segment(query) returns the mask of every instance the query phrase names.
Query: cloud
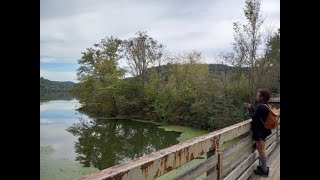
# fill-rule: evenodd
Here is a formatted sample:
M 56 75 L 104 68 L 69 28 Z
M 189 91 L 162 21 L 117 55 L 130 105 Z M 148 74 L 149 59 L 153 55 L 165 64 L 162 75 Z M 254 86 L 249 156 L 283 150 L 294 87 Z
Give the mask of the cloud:
M 278 0 L 270 0 L 266 1 L 262 1 L 261 5 L 262 13 L 265 14 L 280 15 L 280 4 Z M 272 18 L 279 19 L 280 19 L 280 16 L 275 16 Z
M 41 118 L 40 121 L 40 123 L 47 124 L 52 124 L 53 122 L 53 121 L 45 118 Z
M 40 12 L 41 16 L 40 23 L 40 46 L 41 62 L 54 62 L 76 63 L 81 57 L 81 53 L 107 36 L 114 36 L 124 39 L 132 37 L 138 31 L 147 31 L 150 36 L 154 38 L 167 47 L 169 51 L 188 51 L 194 49 L 206 52 L 203 54 L 215 54 L 215 51 L 226 48 L 233 40 L 233 36 L 232 22 L 237 21 L 245 22 L 245 18 L 243 14 L 243 9 L 245 0 L 240 1 L 228 0 L 204 0 L 200 1 L 184 0 L 177 0 L 173 1 L 169 0 L 156 1 L 144 0 L 137 1 L 127 0 L 110 1 L 104 0 L 70 0 L 66 1 L 62 0 L 41 0 L 41 5 Z M 267 18 L 266 23 L 280 28 L 280 2 L 276 0 L 265 0 L 261 2 L 261 10 Z
M 40 77 L 54 81 L 70 81 L 77 82 L 76 75 L 76 71 L 52 71 L 40 69 Z

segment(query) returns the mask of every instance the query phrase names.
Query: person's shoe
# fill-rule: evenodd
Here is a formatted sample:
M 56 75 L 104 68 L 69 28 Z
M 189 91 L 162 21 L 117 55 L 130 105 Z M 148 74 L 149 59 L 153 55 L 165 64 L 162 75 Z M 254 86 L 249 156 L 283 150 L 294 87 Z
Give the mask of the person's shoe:
M 259 169 L 259 165 L 255 171 L 254 169 L 254 173 L 257 175 L 264 176 L 264 177 L 268 177 L 269 175 L 269 167 L 268 167 L 266 172 L 263 171 L 261 165 Z

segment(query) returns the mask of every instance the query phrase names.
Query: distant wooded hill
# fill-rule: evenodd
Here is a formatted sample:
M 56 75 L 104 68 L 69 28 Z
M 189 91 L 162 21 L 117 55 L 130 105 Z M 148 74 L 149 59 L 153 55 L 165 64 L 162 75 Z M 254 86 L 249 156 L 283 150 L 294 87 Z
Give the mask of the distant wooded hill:
M 219 77 L 224 75 L 232 70 L 236 70 L 236 69 L 240 70 L 245 73 L 247 73 L 249 72 L 249 68 L 247 67 L 235 67 L 222 64 L 206 64 L 208 65 L 208 69 L 209 73 Z M 149 80 L 151 73 L 155 71 L 157 72 L 160 68 L 161 69 L 160 71 L 162 75 L 166 75 L 166 72 L 168 72 L 168 64 L 157 67 L 152 67 L 147 69 L 146 72 L 146 80 Z M 126 78 L 129 79 L 131 78 Z M 134 76 L 133 78 L 135 78 Z
M 71 88 L 75 86 L 77 84 L 76 83 L 69 81 L 61 82 L 57 81 L 53 81 L 40 77 L 40 100 L 64 99 L 70 99 L 74 98 L 69 92 Z M 209 64 L 208 68 L 210 74 L 211 73 L 217 75 L 224 75 L 224 73 L 234 69 L 234 67 L 221 64 Z M 151 67 L 153 68 L 148 68 L 147 73 L 148 78 L 145 79 L 149 79 L 149 76 L 152 70 L 157 70 L 159 67 Z M 160 66 L 163 70 L 167 69 L 167 65 L 162 65 L 164 66 Z M 247 68 L 242 68 L 245 69 Z
M 62 99 L 71 99 L 73 98 L 71 94 L 69 92 L 70 90 L 76 83 L 69 81 L 63 82 L 55 81 L 51 81 L 42 77 L 40 77 L 40 100 Z

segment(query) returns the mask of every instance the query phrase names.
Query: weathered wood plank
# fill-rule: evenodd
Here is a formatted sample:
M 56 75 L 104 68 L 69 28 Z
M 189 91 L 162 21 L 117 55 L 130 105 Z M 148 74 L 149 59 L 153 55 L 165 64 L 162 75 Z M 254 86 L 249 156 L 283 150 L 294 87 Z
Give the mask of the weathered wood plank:
M 252 143 L 252 136 L 250 133 L 249 135 L 245 137 L 239 141 L 235 144 L 230 147 L 228 147 L 228 148 L 224 150 L 223 155 L 224 158 L 228 157 L 228 156 L 242 148 L 250 143 Z
M 205 178 L 203 179 L 206 180 L 217 180 L 217 176 L 218 172 L 217 174 L 218 171 L 214 171 L 214 172 L 210 174 Z
M 270 137 L 268 141 L 267 140 L 267 145 L 270 145 L 267 151 L 267 154 L 270 154 L 269 161 L 273 161 L 276 156 L 280 153 L 280 145 L 279 143 L 276 147 L 276 141 L 275 143 L 274 139 L 277 136 L 275 135 L 274 135 L 275 137 L 274 136 L 271 140 Z M 236 163 L 232 162 L 231 164 L 226 164 L 224 167 L 224 174 L 227 170 L 228 172 L 231 168 L 230 167 L 230 165 L 234 165 Z M 248 175 L 244 176 L 247 178 L 250 173 L 248 171 Z M 207 180 L 211 178 L 206 178 Z M 241 160 L 240 163 L 242 160 L 241 158 Z M 253 170 L 252 171 L 253 173 Z
M 273 133 L 269 135 L 266 139 L 267 140 L 271 138 L 272 136 L 277 135 L 277 132 L 273 132 Z
M 223 143 L 233 139 L 250 131 L 251 127 L 250 121 L 251 122 L 252 120 L 250 119 L 245 121 L 244 121 L 228 127 L 223 129 L 225 130 L 224 131 L 220 133 L 220 142 L 219 140 L 220 145 L 223 144 Z
M 272 145 L 271 144 L 267 150 L 267 155 L 268 155 L 274 150 L 276 146 L 276 142 L 273 142 Z
M 276 134 L 272 135 L 269 139 L 266 140 L 266 148 L 267 148 L 274 142 L 276 142 L 277 138 Z
M 240 149 L 244 147 L 247 147 L 241 150 L 243 151 L 240 153 L 235 157 L 227 161 L 223 160 L 225 161 L 223 164 L 223 176 L 224 176 L 228 173 L 234 168 L 238 165 L 251 154 L 252 145 L 251 146 L 247 146 L 248 144 L 252 144 L 252 138 L 250 133 L 249 135 L 245 137 L 238 142 L 232 146 L 228 148 L 223 152 L 224 156 L 223 157 L 225 158 L 235 152 L 234 149 Z M 217 179 L 217 171 L 212 172 L 214 173 L 208 175 L 205 179 L 208 180 Z
M 244 173 L 240 176 L 238 180 L 247 180 L 253 173 L 254 169 L 256 169 L 259 164 L 259 159 L 257 159 Z M 268 154 L 274 154 L 273 152 L 275 151 L 272 151 L 276 149 L 273 148 L 270 148 Z M 277 158 L 277 153 L 275 152 L 275 158 L 276 156 Z M 270 161 L 274 160 L 274 159 L 269 158 Z M 273 144 L 274 147 L 277 145 Z M 271 165 L 268 167 L 271 168 Z M 277 163 L 277 162 L 274 162 L 276 163 Z M 278 160 L 275 160 L 276 161 Z
M 279 177 L 278 177 L 280 173 L 280 166 L 279 168 L 280 162 L 280 147 L 278 146 L 271 152 L 271 154 L 269 157 L 270 164 L 269 167 L 269 177 L 263 177 L 256 175 L 252 174 L 250 180 L 262 180 L 267 179 L 278 180 L 281 178 Z
M 174 178 L 174 180 L 191 179 L 193 179 L 203 174 L 207 171 L 213 167 L 217 165 L 218 161 L 218 158 L 216 154 L 205 161 L 190 169 L 184 173 Z
M 251 125 L 251 119 L 244 121 L 210 133 L 164 149 L 129 161 L 103 170 L 99 172 L 80 177 L 79 179 L 115 179 L 120 178 L 124 180 L 131 179 L 153 179 L 162 175 L 190 161 L 195 158 L 200 156 L 210 151 L 211 150 L 218 149 L 222 143 L 232 139 L 250 131 Z
M 243 152 L 236 157 L 232 159 L 232 160 L 225 163 L 224 165 L 224 169 L 223 174 L 224 176 L 230 173 L 232 169 L 233 169 L 243 162 L 251 153 L 251 151 L 252 147 L 249 147 L 243 150 L 245 151 Z
M 239 162 L 231 162 L 231 165 L 230 163 L 226 163 L 225 167 L 224 165 L 224 170 L 225 172 L 229 172 L 231 169 L 239 164 Z M 276 133 L 275 133 L 271 135 L 270 135 L 266 142 L 266 144 L 267 148 L 271 146 L 270 145 L 276 141 Z M 240 158 L 236 157 L 235 159 L 237 159 L 241 160 L 240 162 L 242 162 L 242 160 L 244 158 Z M 273 150 L 272 146 L 270 150 L 269 148 L 269 152 Z
M 269 156 L 268 159 L 270 162 L 274 162 L 275 158 L 280 154 L 280 145 L 276 145 L 276 147 L 275 148 Z
M 255 152 L 252 154 L 245 160 L 234 170 L 223 180 L 232 180 L 237 178 L 255 161 L 258 157 L 258 152 L 256 149 Z M 273 142 L 271 146 L 267 149 L 267 154 L 268 154 L 273 150 L 276 145 L 276 142 Z
M 223 179 L 226 180 L 233 180 L 240 176 L 243 171 L 249 167 L 247 166 L 250 166 L 258 157 L 258 152 L 256 151 L 247 158 L 235 169 L 227 176 Z
M 208 152 L 207 155 L 207 159 L 208 159 L 214 155 L 215 155 L 216 151 L 217 150 L 212 150 Z M 216 167 L 214 166 L 213 168 L 209 169 L 206 173 L 207 176 L 213 172 L 214 170 L 215 172 Z
M 279 168 L 276 166 L 280 163 L 279 161 L 280 157 L 279 159 L 280 153 L 280 144 L 278 144 L 275 148 L 269 155 L 268 160 L 270 164 L 269 167 L 270 173 L 269 171 L 269 176 L 270 178 L 263 177 L 253 174 L 252 175 L 249 179 L 252 180 L 258 180 L 267 179 L 271 179 L 273 180 L 274 173 L 280 173 L 278 172 L 273 172 L 275 171 L 279 171 Z
M 231 147 L 224 152 L 224 155 L 225 161 L 223 165 L 224 169 L 223 174 L 224 176 L 229 173 L 230 173 L 231 170 L 237 166 L 252 153 L 253 144 L 255 143 L 253 141 L 250 133 L 248 136 L 242 139 L 232 147 Z M 227 158 L 227 156 L 228 156 L 235 152 L 238 153 L 237 155 L 231 158 Z M 236 150 L 236 151 L 233 150 L 237 149 Z
M 246 180 L 251 176 L 253 172 L 257 167 L 259 164 L 259 159 L 257 159 L 254 163 L 253 162 L 251 166 L 249 166 L 249 168 L 236 180 Z
M 274 168 L 272 167 L 275 163 L 276 165 L 280 163 L 276 158 L 279 158 L 276 156 L 280 155 L 280 144 L 276 144 L 278 143 L 273 140 L 279 135 L 280 129 L 277 134 L 276 131 L 273 135 L 268 138 L 267 143 L 267 147 L 270 143 L 271 144 L 268 149 L 267 152 L 268 155 L 269 153 L 269 159 L 268 157 L 269 162 L 271 162 L 274 164 L 270 165 L 271 174 L 272 173 L 274 173 Z M 252 169 L 249 169 L 248 168 L 246 176 L 244 173 L 239 179 L 247 179 L 249 176 L 251 172 L 252 175 L 253 170 L 257 167 L 256 166 Z M 258 176 L 254 175 L 254 177 L 249 179 L 252 180 L 268 179 L 270 178 L 263 178 L 260 176 Z M 274 176 L 270 179 L 276 178 L 281 179 L 276 175 L 272 175 Z M 279 136 L 279 143 L 280 141 L 280 134 Z M 277 173 L 276 171 L 275 173 Z M 259 164 L 259 161 L 258 162 Z M 279 171 L 280 173 L 280 170 Z
M 280 153 L 277 157 L 277 161 L 278 160 L 276 164 L 273 168 L 273 172 L 270 177 L 270 179 L 275 180 L 280 180 Z
M 223 158 L 225 158 L 231 154 L 244 147 L 251 143 L 252 143 L 252 139 L 251 134 L 249 134 L 238 142 L 230 147 L 224 150 L 223 154 Z M 205 161 L 203 164 L 199 164 L 199 165 L 191 169 L 191 170 L 184 173 L 185 175 L 181 175 L 175 178 L 175 179 L 179 179 L 183 178 L 183 176 L 187 177 L 186 174 L 187 174 L 194 170 L 192 169 L 200 168 L 200 166 L 204 166 Z M 226 169 L 224 164 L 223 168 L 223 172 L 222 175 L 226 174 L 225 173 L 225 170 L 229 170 L 230 168 Z M 252 146 L 245 149 L 245 153 L 246 152 L 248 151 L 247 155 L 250 154 L 249 150 Z M 214 176 L 217 177 L 217 173 L 210 175 L 209 179 L 212 178 L 210 179 L 214 178 L 210 176 Z M 204 174 L 200 171 L 198 174 L 198 176 L 202 174 Z M 213 164 L 212 165 L 211 167 L 214 167 L 217 163 Z M 240 158 L 238 157 L 234 159 L 237 160 Z M 197 177 L 195 176 L 187 176 L 190 177 Z M 243 159 L 245 158 L 244 156 Z M 240 161 L 241 163 L 241 158 Z M 234 167 L 230 167 L 232 168 Z
M 279 123 L 278 127 L 271 130 L 272 134 L 275 133 L 280 130 L 280 125 Z
M 278 153 L 275 157 L 275 158 L 271 160 L 270 158 L 270 162 L 271 162 L 269 166 L 271 168 L 275 168 L 277 165 L 278 164 L 280 163 L 280 157 L 279 159 L 280 154 Z
M 217 166 L 218 170 L 217 175 L 217 180 L 222 180 L 223 173 L 222 175 L 223 171 L 223 156 L 222 152 L 218 152 L 218 162 Z

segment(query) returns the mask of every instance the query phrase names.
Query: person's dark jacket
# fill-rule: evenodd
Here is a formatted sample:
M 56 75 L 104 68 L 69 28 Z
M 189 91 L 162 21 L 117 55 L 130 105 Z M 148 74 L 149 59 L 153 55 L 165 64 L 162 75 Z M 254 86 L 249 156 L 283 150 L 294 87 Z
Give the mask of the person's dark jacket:
M 269 112 L 269 110 L 266 106 L 262 104 L 258 104 L 255 108 L 255 109 L 251 107 L 249 110 L 250 117 L 252 118 L 252 122 L 251 123 L 252 129 L 251 129 L 253 134 L 252 135 L 253 140 L 258 141 L 261 137 L 261 139 L 265 140 L 267 136 L 268 136 L 271 134 L 271 130 L 270 129 L 266 129 L 261 121 L 261 119 L 265 122 Z

